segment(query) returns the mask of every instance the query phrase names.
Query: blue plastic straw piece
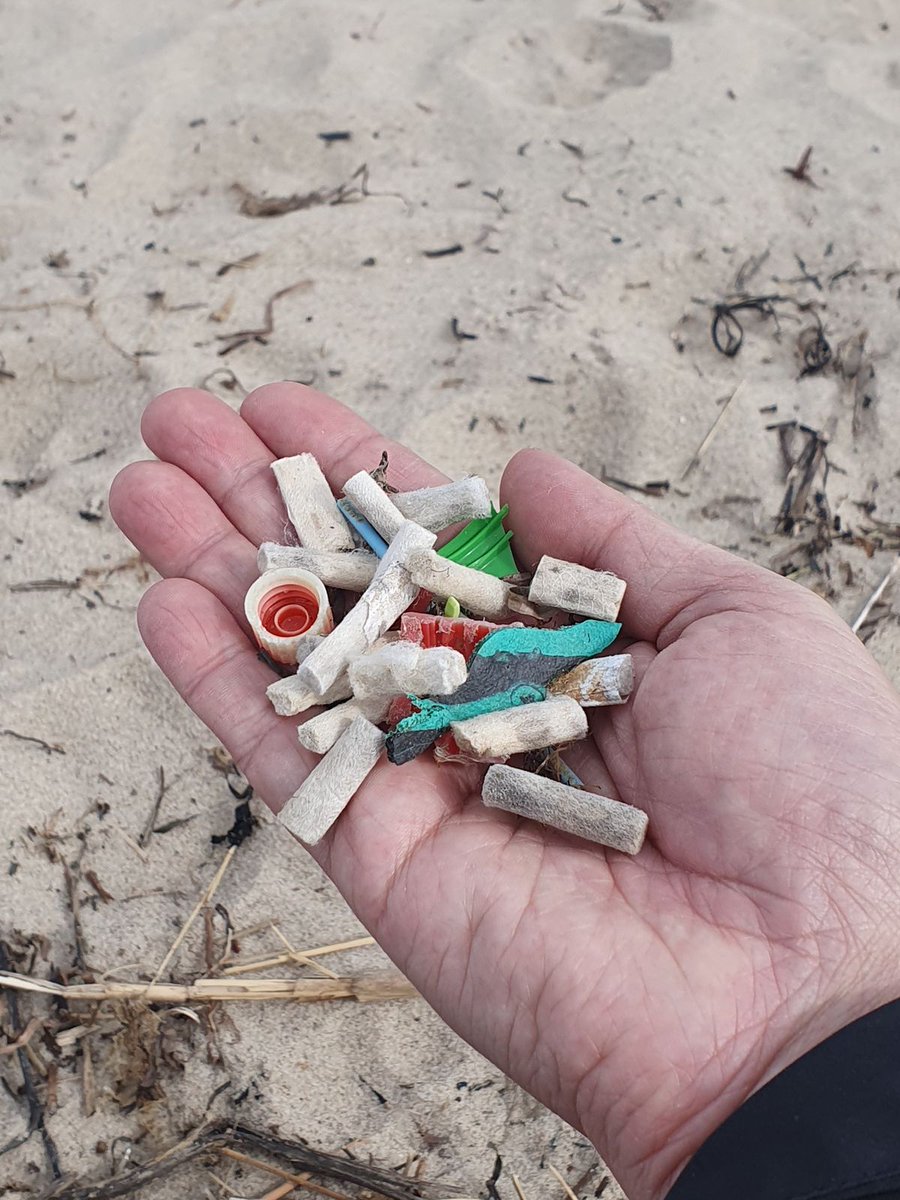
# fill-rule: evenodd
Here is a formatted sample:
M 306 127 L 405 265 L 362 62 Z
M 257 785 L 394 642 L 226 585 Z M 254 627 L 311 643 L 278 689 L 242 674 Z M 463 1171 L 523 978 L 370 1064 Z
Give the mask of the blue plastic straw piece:
M 382 558 L 389 546 L 385 541 L 349 500 L 342 498 L 337 501 L 337 506 L 348 523 L 368 545 L 378 558 Z

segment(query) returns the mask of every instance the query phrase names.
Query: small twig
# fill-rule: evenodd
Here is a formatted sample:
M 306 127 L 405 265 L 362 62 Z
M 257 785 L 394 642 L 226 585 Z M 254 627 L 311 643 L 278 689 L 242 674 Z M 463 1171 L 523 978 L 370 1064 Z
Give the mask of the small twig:
M 53 591 L 58 590 L 73 591 L 78 589 L 83 581 L 80 577 L 74 580 L 67 580 L 56 578 L 51 578 L 23 581 L 9 585 L 9 592 L 14 593 L 22 593 L 36 591 Z
M 49 743 L 43 739 L 34 736 L 22 734 L 10 729 L 3 729 L 1 735 L 11 737 L 19 741 L 36 744 L 51 754 L 54 753 L 62 755 L 66 754 L 65 750 L 61 745 L 53 743 Z
M 276 925 L 272 925 L 272 931 L 285 947 L 286 951 L 295 961 L 316 971 L 321 976 L 328 978 L 335 979 L 339 977 L 336 972 L 297 951 L 284 936 Z
M 14 1041 L 8 1043 L 0 1048 L 0 1056 L 6 1056 L 16 1053 L 20 1048 L 24 1048 L 30 1041 L 36 1031 L 41 1028 L 43 1023 L 42 1018 L 34 1015 L 29 1021 L 26 1027 L 17 1037 Z
M 333 1190 L 311 1182 L 308 1174 L 297 1175 L 227 1147 L 223 1147 L 220 1151 L 221 1155 L 248 1167 L 257 1169 L 275 1176 L 289 1181 L 296 1187 L 300 1187 L 333 1200 L 349 1200 L 346 1196 Z
M 422 255 L 427 258 L 434 259 L 451 256 L 463 252 L 464 248 L 462 244 L 455 243 L 449 246 L 431 250 L 426 250 L 422 251 Z
M 151 986 L 156 984 L 180 946 L 203 907 L 208 904 L 218 887 L 233 858 L 237 848 L 232 845 L 227 852 L 212 881 L 193 909 L 153 977 L 151 981 Z
M 83 1115 L 88 1118 L 94 1114 L 96 1107 L 96 1094 L 93 1061 L 90 1041 L 85 1039 L 81 1047 L 81 1075 Z
M 164 768 L 161 764 L 158 768 L 158 788 L 156 797 L 144 827 L 138 839 L 138 844 L 141 848 L 145 848 L 151 837 L 158 818 L 160 807 L 166 791 L 166 785 Z
M 72 915 L 75 949 L 75 965 L 82 974 L 86 969 L 86 946 L 81 918 L 80 902 L 77 890 L 78 879 L 67 862 L 63 860 L 62 864 L 70 910 Z
M 563 1188 L 568 1200 L 579 1200 L 576 1194 L 563 1176 L 551 1162 L 547 1163 L 548 1168 Z
M 372 946 L 376 943 L 373 938 L 367 936 L 324 946 L 255 959 L 225 968 L 224 975 L 237 975 L 283 965 L 299 958 L 304 960 L 343 951 Z
M 814 146 L 810 145 L 805 148 L 798 161 L 793 167 L 784 167 L 782 170 L 798 182 L 804 183 L 814 187 L 819 187 L 810 176 L 809 171 Z
M 104 886 L 93 869 L 89 869 L 84 872 L 85 880 L 104 903 L 108 903 L 116 899 Z
M 867 621 L 872 610 L 879 602 L 893 579 L 900 569 L 900 556 L 898 556 L 890 568 L 872 593 L 865 602 L 857 616 L 851 624 L 851 631 L 858 634 Z
M 514 1172 L 511 1172 L 511 1180 L 515 1191 L 519 1200 L 527 1200 L 524 1190 L 518 1177 Z
M 590 207 L 589 202 L 584 198 L 571 194 L 567 188 L 561 193 L 561 197 L 564 201 L 581 206 L 586 208 Z
M 281 1200 L 297 1189 L 297 1185 L 289 1181 L 276 1187 L 264 1195 L 260 1200 Z
M 726 414 L 730 409 L 739 394 L 745 386 L 746 380 L 743 380 L 734 390 L 722 406 L 713 423 L 681 475 L 681 480 L 684 481 L 697 465 L 713 440 Z
M 260 1200 L 281 1200 L 297 1189 L 298 1185 L 289 1181 L 276 1187 L 264 1195 Z

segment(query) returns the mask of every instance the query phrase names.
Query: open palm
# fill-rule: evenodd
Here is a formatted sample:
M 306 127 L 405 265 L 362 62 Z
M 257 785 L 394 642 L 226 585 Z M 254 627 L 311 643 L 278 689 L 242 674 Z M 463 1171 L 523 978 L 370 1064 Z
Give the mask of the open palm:
M 593 712 L 591 738 L 566 756 L 587 784 L 647 810 L 651 820 L 647 846 L 634 861 L 480 805 L 478 768 L 381 764 L 315 854 L 360 918 L 436 1009 L 468 1041 L 595 1142 L 634 1200 L 660 1196 L 701 1142 L 752 1090 L 831 1032 L 900 993 L 900 881 L 896 848 L 900 841 L 900 699 L 859 642 L 823 602 L 793 584 L 678 532 L 561 459 L 524 451 L 506 469 L 502 487 L 521 565 L 533 565 L 542 552 L 614 571 L 630 582 L 621 617 L 636 661 L 636 688 L 627 706 Z M 273 677 L 248 638 L 241 608 L 261 540 L 284 540 L 285 518 L 269 464 L 276 457 L 312 451 L 336 490 L 355 471 L 374 468 L 387 448 L 392 482 L 403 490 L 440 482 L 443 477 L 404 448 L 388 442 L 342 405 L 297 384 L 262 387 L 246 399 L 240 416 L 207 393 L 184 389 L 160 396 L 144 414 L 143 437 L 161 461 L 132 464 L 115 480 L 109 504 L 122 530 L 164 577 L 141 602 L 138 622 L 148 649 L 187 702 L 217 735 L 273 810 L 281 808 L 316 760 L 297 744 L 296 721 L 275 716 L 264 694 Z

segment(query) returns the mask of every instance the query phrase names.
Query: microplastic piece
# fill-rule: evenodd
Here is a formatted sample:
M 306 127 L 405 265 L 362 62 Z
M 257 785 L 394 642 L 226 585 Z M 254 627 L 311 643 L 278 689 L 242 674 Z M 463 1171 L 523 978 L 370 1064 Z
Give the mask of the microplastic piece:
M 347 522 L 359 535 L 362 540 L 368 545 L 377 558 L 382 558 L 387 550 L 388 544 L 371 524 L 364 517 L 350 500 L 343 498 L 336 502 L 336 506 Z
M 353 550 L 353 540 L 345 522 L 337 510 L 335 499 L 316 459 L 312 454 L 307 453 L 275 460 L 271 465 L 290 520 L 302 544 L 308 549 L 327 551 Z
M 286 665 L 296 663 L 298 642 L 309 634 L 328 634 L 334 626 L 327 593 L 321 581 L 309 572 L 290 567 L 266 572 L 251 585 L 245 596 L 245 615 L 258 644 L 272 660 Z
M 483 783 L 482 798 L 485 804 L 630 855 L 636 854 L 643 846 L 648 822 L 647 814 L 639 809 L 612 799 L 559 783 L 546 777 L 504 765 L 489 767 Z
M 611 572 L 598 571 L 546 555 L 540 559 L 529 589 L 529 600 L 535 604 L 603 620 L 616 621 L 626 588 L 626 583 Z
M 509 696 L 520 695 L 518 688 L 532 686 L 536 692 L 529 699 L 545 699 L 547 684 L 584 660 L 598 655 L 613 642 L 622 627 L 616 623 L 590 620 L 553 630 L 514 626 L 499 627 L 480 642 L 470 658 L 468 677 L 463 685 L 439 704 L 427 700 L 414 702 L 424 707 L 389 731 L 387 742 L 388 758 L 395 763 L 407 762 L 428 748 L 453 721 L 508 707 L 523 700 L 510 701 Z M 481 704 L 462 715 L 454 712 L 455 707 Z M 506 698 L 498 703 L 492 701 L 497 698 Z
M 296 568 L 308 571 L 315 575 L 327 586 L 359 593 L 363 592 L 372 580 L 378 563 L 378 558 L 368 550 L 360 549 L 336 552 L 310 550 L 305 547 L 281 545 L 265 541 L 259 548 L 257 558 L 258 570 L 262 573 L 281 568 Z
M 314 768 L 278 815 L 278 821 L 306 845 L 316 845 L 336 821 L 379 760 L 384 748 L 384 734 L 363 716 L 358 716 Z

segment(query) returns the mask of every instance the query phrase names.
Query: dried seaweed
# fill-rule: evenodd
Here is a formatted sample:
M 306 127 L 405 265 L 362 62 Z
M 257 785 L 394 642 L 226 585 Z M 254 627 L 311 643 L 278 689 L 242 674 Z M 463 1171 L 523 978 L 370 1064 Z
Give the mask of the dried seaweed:
M 187 1166 L 211 1154 L 229 1151 L 250 1151 L 285 1163 L 296 1172 L 303 1172 L 349 1184 L 390 1200 L 432 1200 L 461 1195 L 460 1188 L 407 1177 L 399 1172 L 374 1166 L 316 1150 L 299 1141 L 293 1141 L 241 1125 L 219 1122 L 190 1134 L 170 1150 L 143 1165 L 104 1181 L 88 1184 L 81 1181 L 63 1183 L 46 1194 L 46 1200 L 109 1200 L 132 1196 L 148 1184 L 170 1176 Z
M 251 812 L 249 797 L 237 803 L 234 813 L 234 820 L 230 829 L 224 834 L 211 836 L 211 842 L 216 845 L 224 843 L 232 847 L 238 847 L 252 835 L 257 825 L 257 821 Z M 249 792 L 252 796 L 252 788 Z
M 0 733 L 0 735 L 11 737 L 19 741 L 36 745 L 43 749 L 49 754 L 54 754 L 65 755 L 66 751 L 61 745 L 54 743 L 50 743 L 43 739 L 35 736 L 22 734 L 16 731 L 9 729 L 3 729 Z
M 756 311 L 765 318 L 778 322 L 778 315 L 775 305 L 792 299 L 778 294 L 767 295 L 743 296 L 724 300 L 713 305 L 713 317 L 711 327 L 711 336 L 715 348 L 726 357 L 735 357 L 742 348 L 744 340 L 744 330 L 737 314 L 746 311 Z
M 218 339 L 227 343 L 217 354 L 223 356 L 251 341 L 255 341 L 262 345 L 266 345 L 266 340 L 274 331 L 274 308 L 276 303 L 285 296 L 298 291 L 310 289 L 313 285 L 312 280 L 302 280 L 278 290 L 266 301 L 262 326 L 257 328 L 247 329 L 225 334 L 217 335 Z
M 280 198 L 253 192 L 239 182 L 231 186 L 241 199 L 239 211 L 246 216 L 254 218 L 271 218 L 324 205 L 333 206 L 362 201 L 368 194 L 366 185 L 368 175 L 367 168 L 364 163 L 348 180 L 331 187 L 322 187 L 303 193 L 294 193 Z
M 820 471 L 827 472 L 826 451 L 829 441 L 828 437 L 819 431 L 794 421 L 790 421 L 767 427 L 778 431 L 780 448 L 786 469 L 786 488 L 776 523 L 777 532 L 792 534 L 798 523 L 806 518 L 808 502 L 813 485 Z M 821 494 L 824 500 L 825 478 L 822 478 Z
M 23 1041 L 16 1048 L 15 1053 L 22 1076 L 24 1096 L 28 1111 L 28 1118 L 25 1130 L 0 1147 L 0 1156 L 27 1142 L 36 1131 L 40 1133 L 48 1163 L 54 1179 L 60 1179 L 62 1175 L 57 1148 L 46 1125 L 45 1110 L 37 1091 L 27 1051 L 27 1043 Z M 6 997 L 13 1038 L 19 1040 L 25 1033 L 19 1013 L 18 999 L 13 992 Z M 12 967 L 9 947 L 0 939 L 0 970 L 9 971 Z

